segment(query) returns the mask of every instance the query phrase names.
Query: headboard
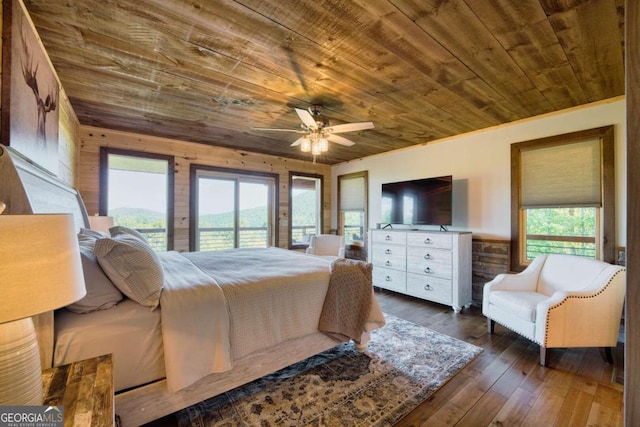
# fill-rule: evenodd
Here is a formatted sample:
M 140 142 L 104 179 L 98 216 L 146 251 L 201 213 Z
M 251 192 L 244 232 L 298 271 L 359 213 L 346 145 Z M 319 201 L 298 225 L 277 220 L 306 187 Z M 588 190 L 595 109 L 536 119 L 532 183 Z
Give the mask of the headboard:
M 78 232 L 81 227 L 89 228 L 88 218 L 85 206 L 78 192 L 73 188 L 47 170 L 41 167 L 10 147 L 0 145 L 0 198 L 7 206 L 5 213 L 10 214 L 66 213 L 73 213 Z
M 4 214 L 25 215 L 23 214 L 66 213 L 73 214 L 77 229 L 89 227 L 87 212 L 79 193 L 73 188 L 57 177 L 13 149 L 0 144 L 0 200 L 6 204 Z M 51 366 L 53 353 L 53 311 L 33 317 L 41 358 L 41 364 L 43 369 Z

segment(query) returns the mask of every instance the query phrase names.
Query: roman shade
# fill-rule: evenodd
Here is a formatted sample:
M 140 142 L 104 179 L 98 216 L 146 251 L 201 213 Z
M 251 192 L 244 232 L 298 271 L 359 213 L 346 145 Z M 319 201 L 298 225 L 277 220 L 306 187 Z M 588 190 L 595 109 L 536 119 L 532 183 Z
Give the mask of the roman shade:
M 364 211 L 366 207 L 366 186 L 365 177 L 361 175 L 350 177 L 340 177 L 340 211 Z
M 600 207 L 602 203 L 601 178 L 601 146 L 600 137 L 583 141 L 547 147 L 521 150 L 521 208 L 529 208 L 587 206 Z

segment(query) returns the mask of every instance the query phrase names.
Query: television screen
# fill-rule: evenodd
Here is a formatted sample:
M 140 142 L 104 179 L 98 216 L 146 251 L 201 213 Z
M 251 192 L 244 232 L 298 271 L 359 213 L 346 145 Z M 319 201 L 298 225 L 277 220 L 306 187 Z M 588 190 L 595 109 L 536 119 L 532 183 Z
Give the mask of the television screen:
M 382 184 L 382 210 L 381 223 L 412 225 L 434 225 L 443 226 L 452 224 L 452 175 L 432 178 Z

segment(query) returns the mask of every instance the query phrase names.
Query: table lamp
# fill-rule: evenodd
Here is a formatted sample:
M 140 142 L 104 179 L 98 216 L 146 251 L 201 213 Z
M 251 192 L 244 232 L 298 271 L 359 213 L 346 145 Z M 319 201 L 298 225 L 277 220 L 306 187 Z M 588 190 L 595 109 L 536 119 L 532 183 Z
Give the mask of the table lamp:
M 42 386 L 40 357 L 32 316 L 62 307 L 78 300 L 86 294 L 81 262 L 73 217 L 69 214 L 35 214 L 31 215 L 0 215 L 0 316 L 0 402 L 0 406 L 42 405 Z
M 113 217 L 109 216 L 101 216 L 97 215 L 89 216 L 90 229 L 98 231 L 108 232 L 110 228 L 114 226 L 114 221 Z

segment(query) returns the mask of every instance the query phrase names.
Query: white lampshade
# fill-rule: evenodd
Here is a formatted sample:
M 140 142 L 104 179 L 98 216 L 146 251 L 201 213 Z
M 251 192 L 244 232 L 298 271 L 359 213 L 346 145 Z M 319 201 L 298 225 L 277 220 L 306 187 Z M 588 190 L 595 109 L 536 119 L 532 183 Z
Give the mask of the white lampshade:
M 0 300 L 0 323 L 28 317 L 65 306 L 82 298 L 86 293 L 79 250 L 73 217 L 69 214 L 51 215 L 0 215 L 0 281 L 2 292 Z
M 316 141 L 312 143 L 311 152 L 312 155 L 317 156 L 315 155 L 319 155 L 322 153 L 320 143 L 317 141 Z
M 56 215 L 0 215 L 0 287 L 2 294 L 0 301 L 0 393 L 0 405 L 42 405 L 42 383 L 39 350 L 31 316 L 59 308 L 83 298 L 86 293 L 74 221 L 71 215 Z
M 328 141 L 327 139 L 323 137 L 318 140 L 319 145 L 321 153 L 322 152 L 327 152 L 328 150 Z
M 108 232 L 109 229 L 114 226 L 114 221 L 113 217 L 109 216 L 100 216 L 96 215 L 94 216 L 89 216 L 90 227 L 92 230 Z
M 311 151 L 311 142 L 309 138 L 308 137 L 304 137 L 301 142 L 301 151 L 303 152 L 307 152 Z

